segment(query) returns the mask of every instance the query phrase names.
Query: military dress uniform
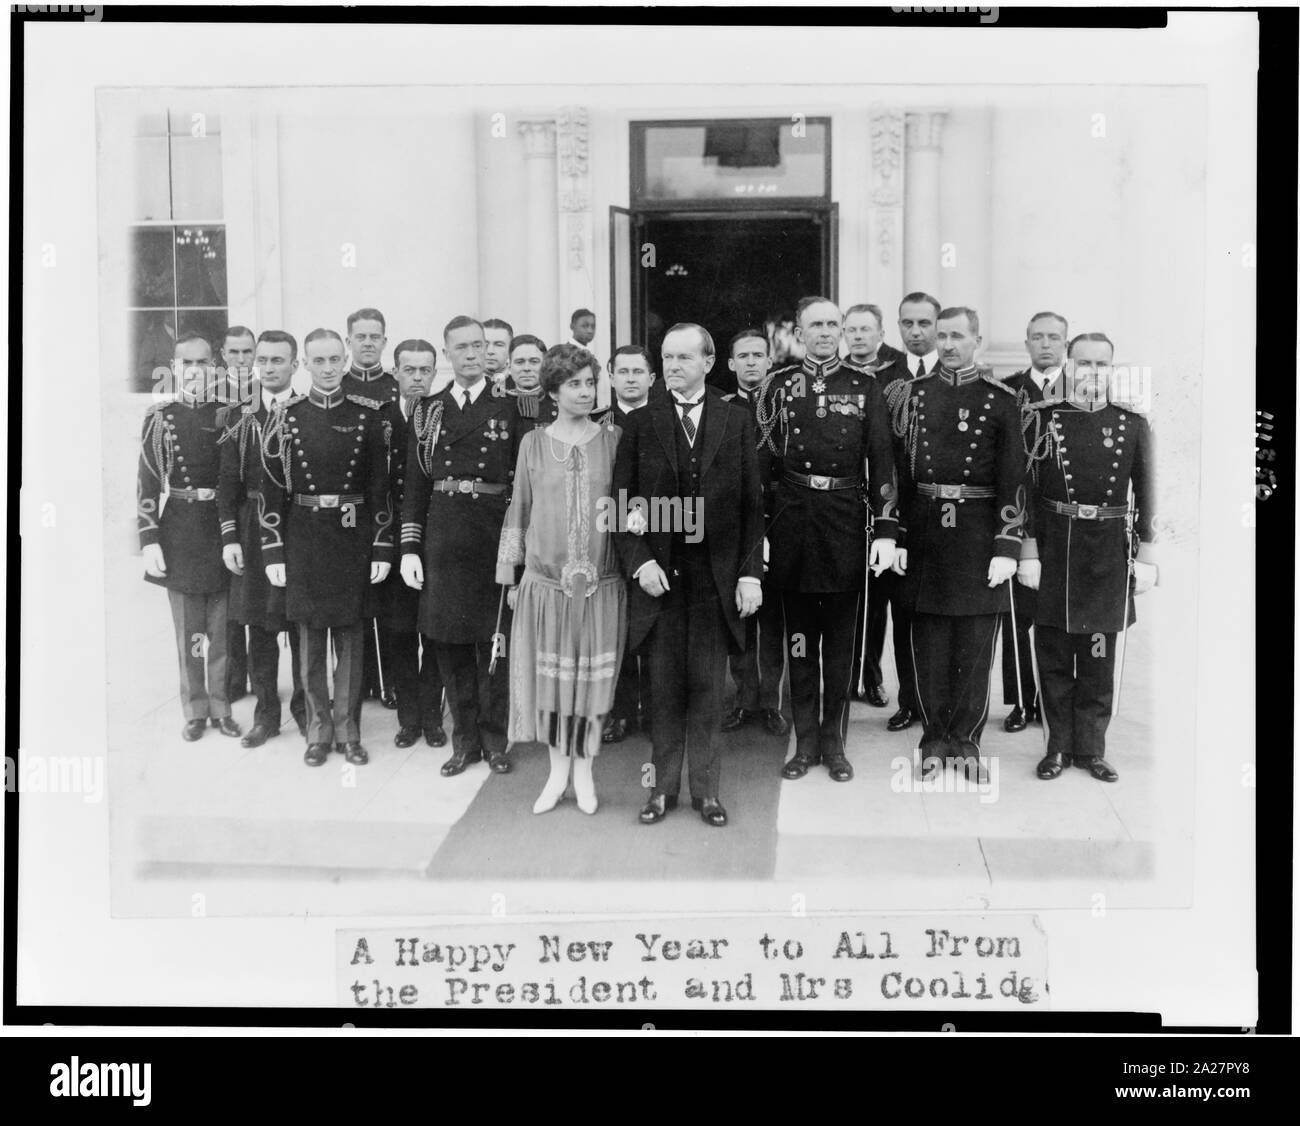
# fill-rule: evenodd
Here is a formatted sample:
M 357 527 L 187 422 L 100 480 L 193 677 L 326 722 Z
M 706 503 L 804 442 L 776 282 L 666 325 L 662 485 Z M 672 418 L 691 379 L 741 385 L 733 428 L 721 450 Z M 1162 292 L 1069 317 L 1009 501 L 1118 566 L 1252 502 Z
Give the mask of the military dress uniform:
M 772 371 L 761 389 L 757 413 L 760 438 L 759 460 L 768 511 L 769 566 L 766 583 L 781 593 L 789 648 L 792 705 L 797 751 L 782 771 L 786 778 L 800 778 L 810 766 L 824 761 L 836 781 L 847 781 L 853 775 L 844 753 L 855 625 L 866 572 L 868 507 L 879 538 L 897 538 L 897 486 L 886 406 L 874 378 L 845 366 L 837 356 L 821 363 L 808 355 L 802 362 Z M 864 490 L 864 465 L 869 486 Z
M 1035 616 L 1035 647 L 1049 754 L 1086 768 L 1102 759 L 1113 702 L 1116 635 L 1136 620 L 1130 590 L 1129 522 L 1139 543 L 1153 543 L 1154 486 L 1152 437 L 1147 421 L 1131 410 L 1105 402 L 1094 411 L 1068 400 L 1035 403 L 1035 427 L 1031 432 L 1032 500 L 1026 556 L 1040 559 L 1041 573 Z
M 903 544 L 908 554 L 902 594 L 911 612 L 911 646 L 916 676 L 916 694 L 924 728 L 920 746 L 922 759 L 978 758 L 981 734 L 987 718 L 990 668 L 1000 614 L 1010 609 L 1007 584 L 989 587 L 988 570 L 993 556 L 1019 559 L 1025 519 L 1025 456 L 1017 397 L 997 380 L 972 366 L 955 373 L 940 364 L 933 373 L 912 380 L 894 379 L 885 390 L 899 447 Z
M 555 400 L 539 388 L 531 392 L 522 392 L 515 388 L 512 383 L 507 387 L 499 389 L 493 384 L 492 394 L 513 403 L 517 413 L 520 437 L 529 430 L 547 426 L 558 417 L 558 407 Z
M 1013 583 L 1011 593 L 1016 613 L 1014 627 L 1009 613 L 1001 619 L 1002 654 L 1001 663 L 1003 703 L 1016 705 L 1022 701 L 1026 709 L 1038 709 L 1038 688 L 1034 673 L 1030 634 L 1036 611 L 1037 592 L 1018 583 Z M 1026 369 L 1007 378 L 1004 382 L 1017 396 L 1023 415 L 1034 403 L 1042 401 L 1045 393 L 1034 379 L 1032 369 Z M 1017 650 L 1019 654 L 1019 668 L 1017 673 Z
M 435 654 L 431 645 L 425 647 L 422 654 L 418 620 L 421 593 L 404 582 L 395 566 L 387 579 L 373 588 L 379 594 L 378 623 L 385 670 L 396 693 L 397 717 L 400 728 L 422 731 L 429 745 L 442 746 L 446 738 L 442 726 L 443 702 L 443 683 Z M 416 404 L 406 403 L 399 397 L 390 407 L 389 477 L 393 511 L 399 514 L 403 508 L 408 470 L 407 460 L 410 432 L 410 415 Z
M 746 620 L 746 642 L 744 651 L 730 655 L 730 671 L 736 686 L 735 710 L 745 716 L 762 715 L 774 735 L 787 734 L 788 730 L 782 711 L 782 691 L 785 674 L 785 626 L 781 592 L 773 588 L 765 576 L 762 584 L 763 598 L 758 611 Z M 723 399 L 746 406 L 755 417 L 760 389 L 747 392 L 739 386 L 735 392 L 724 395 Z M 737 714 L 736 723 L 744 720 Z
M 278 635 L 286 630 L 291 653 L 292 687 L 289 712 L 305 733 L 306 703 L 302 685 L 298 629 L 290 626 L 285 617 L 285 591 L 269 584 L 262 556 L 259 508 L 262 502 L 262 437 L 270 414 L 260 391 L 256 401 L 224 407 L 217 418 L 221 427 L 220 471 L 217 504 L 223 545 L 240 544 L 244 563 L 243 574 L 230 576 L 229 620 L 248 632 L 249 673 L 255 698 L 254 724 L 266 727 L 268 737 L 279 732 L 282 715 L 278 687 L 279 652 Z
M 162 548 L 166 573 L 161 579 L 146 575 L 145 580 L 167 588 L 173 618 L 179 664 L 181 704 L 186 721 L 228 719 L 231 713 L 227 693 L 227 662 L 229 573 L 222 562 L 222 543 L 217 504 L 219 468 L 219 403 L 181 395 L 175 401 L 151 405 L 144 418 L 137 478 L 137 527 L 141 548 L 158 543 Z
M 307 761 L 314 766 L 323 762 L 321 748 L 338 741 L 350 761 L 361 763 L 368 757 L 360 745 L 357 703 L 361 694 L 363 625 L 367 611 L 372 561 L 392 563 L 394 550 L 385 438 L 380 401 L 346 394 L 341 387 L 327 393 L 313 387 L 305 396 L 289 400 L 271 417 L 263 435 L 264 474 L 260 517 L 263 565 L 286 565 L 285 613 L 300 631 L 303 685 L 307 699 Z M 328 635 L 332 633 L 337 657 L 332 708 L 327 673 Z
M 508 662 L 503 651 L 489 673 L 496 632 L 509 636 L 509 613 L 495 579 L 497 550 L 516 464 L 521 429 L 515 400 L 491 395 L 487 380 L 480 380 L 469 393 L 456 382 L 415 404 L 409 437 L 402 514 L 401 551 L 423 556 L 424 579 L 419 601 L 419 630 L 436 653 L 453 720 L 453 757 L 442 767 L 445 775 L 457 774 L 486 755 L 493 771 L 507 772 Z
M 395 577 L 391 575 L 388 580 L 368 591 L 364 629 L 364 650 L 362 691 L 356 705 L 358 718 L 362 699 L 370 696 L 379 697 L 386 707 L 393 707 L 393 685 L 389 667 L 394 657 L 389 652 L 382 625 L 376 628 L 381 610 L 387 599 L 380 589 Z M 342 389 L 347 394 L 377 401 L 388 408 L 384 416 L 390 421 L 400 395 L 400 387 L 394 375 L 384 370 L 381 363 L 367 369 L 354 364 L 342 380 Z M 385 689 L 389 698 L 384 699 Z

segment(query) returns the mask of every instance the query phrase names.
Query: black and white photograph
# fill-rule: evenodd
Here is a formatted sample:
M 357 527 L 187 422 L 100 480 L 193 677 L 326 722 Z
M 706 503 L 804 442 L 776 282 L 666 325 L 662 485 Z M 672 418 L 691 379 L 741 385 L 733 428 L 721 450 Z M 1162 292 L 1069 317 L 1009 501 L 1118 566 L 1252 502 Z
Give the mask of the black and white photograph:
M 473 1009 L 618 1008 L 1157 1013 L 1165 1024 L 1248 1027 L 1256 1023 L 1254 580 L 1255 446 L 1256 73 L 1260 25 L 1254 12 L 1170 12 L 1161 27 L 1022 27 L 1007 9 L 954 9 L 949 26 L 909 26 L 897 7 L 890 27 L 648 24 L 465 24 L 256 20 L 24 22 L 23 371 L 47 374 L 23 399 L 22 718 L 17 997 L 19 1004 Z M 74 930 L 92 939 L 114 972 L 53 971 Z

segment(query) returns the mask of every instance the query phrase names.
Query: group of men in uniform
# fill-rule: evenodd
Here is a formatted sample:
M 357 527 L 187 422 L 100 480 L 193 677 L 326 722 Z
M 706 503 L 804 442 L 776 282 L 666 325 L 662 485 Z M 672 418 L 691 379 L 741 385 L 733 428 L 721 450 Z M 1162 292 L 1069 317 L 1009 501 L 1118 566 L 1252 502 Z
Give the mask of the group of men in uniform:
M 844 746 L 851 698 L 887 705 L 880 665 L 888 616 L 892 615 L 899 708 L 886 725 L 897 732 L 921 720 L 920 756 L 927 772 L 955 759 L 980 772 L 992 653 L 1001 627 L 1008 731 L 1042 718 L 1048 746 L 1037 775 L 1050 780 L 1073 762 L 1105 781 L 1117 776 L 1102 754 L 1113 693 L 1117 636 L 1133 621 L 1132 597 L 1153 583 L 1151 430 L 1143 417 L 1106 397 L 1114 345 L 1100 332 L 1069 338 L 1064 316 L 1036 314 L 1026 336 L 1032 367 L 1003 382 L 976 365 L 979 314 L 914 292 L 898 308 L 902 352 L 884 343 L 881 309 L 805 297 L 797 313 L 803 360 L 771 371 L 770 344 L 761 329 L 743 330 L 730 341 L 731 400 L 751 413 L 766 532 L 761 605 L 734 627 L 746 644 L 731 646 L 736 706 L 718 721 L 729 732 L 754 721 L 776 738 L 789 734 L 780 695 L 788 657 L 795 747 L 781 774 L 794 781 L 821 764 L 837 782 L 854 776 Z M 226 342 L 227 377 L 241 386 L 231 402 L 204 338 L 184 336 L 175 345 L 176 395 L 147 411 L 140 452 L 138 525 L 148 580 L 167 586 L 175 625 L 186 740 L 199 739 L 209 724 L 253 747 L 280 733 L 279 634 L 287 633 L 294 674 L 289 710 L 306 740 L 305 762 L 321 766 L 332 749 L 361 765 L 360 704 L 369 690 L 398 711 L 397 746 L 444 745 L 443 688 L 454 725 L 448 777 L 483 759 L 498 773 L 511 770 L 506 737 L 508 608 L 493 573 L 521 435 L 555 418 L 555 403 L 539 391 L 544 342 L 498 319 L 453 318 L 442 337 L 453 380 L 433 395 L 438 348 L 418 337 L 395 345 L 392 373 L 382 369 L 387 324 L 378 309 L 362 308 L 347 319 L 347 336 L 317 328 L 299 345 L 289 333 L 232 328 Z M 609 359 L 610 424 L 623 426 L 658 393 L 651 355 L 627 344 Z M 603 740 L 614 744 L 653 712 L 648 650 L 640 645 L 626 652 Z M 230 716 L 228 642 L 246 631 L 248 673 L 257 702 L 247 735 Z M 571 342 L 586 346 L 595 334 L 594 314 L 574 312 Z M 295 396 L 290 381 L 301 362 L 312 385 Z

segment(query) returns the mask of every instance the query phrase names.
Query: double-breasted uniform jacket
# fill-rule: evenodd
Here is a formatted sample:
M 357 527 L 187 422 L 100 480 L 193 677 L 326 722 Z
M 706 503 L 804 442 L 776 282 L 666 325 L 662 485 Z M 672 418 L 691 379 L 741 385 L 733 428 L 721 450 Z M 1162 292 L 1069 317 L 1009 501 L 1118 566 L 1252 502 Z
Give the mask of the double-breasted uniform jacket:
M 884 342 L 879 345 L 874 362 L 868 365 L 859 365 L 849 356 L 843 357 L 842 361 L 846 367 L 869 374 L 878 375 L 893 368 L 898 361 L 903 361 L 905 366 L 906 354 Z
M 456 400 L 456 382 L 417 403 L 411 418 L 404 477 L 401 544 L 403 554 L 423 554 L 424 582 L 419 596 L 419 632 L 444 644 L 488 643 L 496 630 L 501 591 L 495 580 L 497 551 L 515 472 L 521 429 L 514 398 L 494 396 L 486 385 L 464 411 Z M 500 488 L 484 493 L 474 487 L 477 482 Z
M 502 397 L 512 404 L 517 414 L 520 437 L 529 430 L 548 425 L 555 420 L 558 414 L 558 408 L 554 399 L 540 389 L 530 393 L 521 393 L 511 385 L 502 389 L 493 384 L 490 389 L 493 396 Z
M 1014 391 L 973 366 L 956 373 L 938 364 L 933 373 L 914 379 L 895 378 L 886 388 L 899 462 L 902 542 L 909 554 L 903 588 L 905 602 L 918 613 L 962 616 L 1010 612 L 1008 585 L 988 587 L 988 567 L 994 555 L 1019 559 L 1026 516 L 1026 466 L 1021 413 Z
M 243 575 L 231 575 L 229 613 L 231 621 L 277 632 L 286 628 L 284 589 L 272 586 L 267 579 L 262 555 L 259 510 L 262 500 L 262 440 L 269 413 L 259 393 L 255 401 L 226 407 L 218 416 L 221 427 L 218 503 L 223 545 L 240 544 L 244 563 Z
M 868 513 L 874 519 L 874 534 L 882 539 L 897 537 L 897 483 L 887 410 L 880 387 L 871 375 L 843 364 L 836 356 L 822 363 L 809 356 L 800 363 L 773 370 L 760 388 L 757 405 L 760 473 L 765 493 L 769 547 L 768 583 L 775 589 L 809 593 L 847 592 L 860 589 L 865 581 Z
M 290 621 L 316 628 L 355 626 L 365 615 L 371 562 L 393 562 L 393 515 L 390 504 L 383 406 L 379 401 L 344 393 L 342 386 L 327 394 L 313 387 L 305 396 L 292 398 L 276 409 L 264 427 L 262 501 L 259 511 L 263 565 L 286 564 L 286 616 Z
M 342 388 L 344 393 L 374 400 L 382 404 L 395 403 L 400 396 L 400 387 L 394 375 L 383 370 L 381 364 L 371 369 L 363 369 L 354 365 L 344 377 Z
M 755 452 L 754 422 L 743 406 L 727 402 L 715 388 L 707 388 L 698 437 L 688 456 L 699 465 L 690 475 L 699 482 L 697 494 L 679 472 L 677 431 L 682 427 L 671 395 L 654 396 L 645 406 L 614 422 L 623 429 L 617 455 L 612 492 L 616 498 L 642 499 L 653 508 L 654 499 L 698 496 L 697 514 L 720 607 L 738 652 L 744 649 L 747 626 L 735 607 L 735 591 L 740 577 L 763 579 L 762 541 L 763 537 L 762 497 Z M 623 530 L 615 534 L 615 544 L 629 580 L 642 565 L 654 559 L 668 575 L 672 575 L 675 531 L 661 520 L 639 536 Z M 635 650 L 650 633 L 661 605 L 634 581 L 629 583 L 627 652 Z
M 1074 633 L 1117 633 L 1135 620 L 1132 598 L 1128 599 L 1128 621 L 1123 620 L 1129 581 L 1128 503 L 1130 483 L 1133 496 L 1132 527 L 1139 542 L 1153 542 L 1154 493 L 1153 446 L 1149 423 L 1134 411 L 1107 402 L 1094 411 L 1067 400 L 1041 402 L 1032 407 L 1034 426 L 1026 433 L 1031 462 L 1032 496 L 1027 533 L 1034 537 L 1041 568 L 1035 623 Z M 1053 506 L 1079 506 L 1064 513 Z
M 182 397 L 174 401 L 155 404 L 145 413 L 137 474 L 137 529 L 141 548 L 157 543 L 162 547 L 166 573 L 161 579 L 146 575 L 146 580 L 183 594 L 208 594 L 228 591 L 230 575 L 222 560 L 222 542 L 217 502 L 219 470 L 219 403 Z M 163 505 L 164 486 L 168 497 Z

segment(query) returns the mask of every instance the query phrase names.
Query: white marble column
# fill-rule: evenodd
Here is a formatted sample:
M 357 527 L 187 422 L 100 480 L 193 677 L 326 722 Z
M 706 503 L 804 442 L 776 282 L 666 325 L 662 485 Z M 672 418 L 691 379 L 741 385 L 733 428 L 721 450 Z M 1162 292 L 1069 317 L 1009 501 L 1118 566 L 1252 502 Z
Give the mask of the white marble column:
M 940 203 L 941 134 L 946 109 L 921 109 L 906 112 L 904 287 L 907 292 L 925 291 L 945 300 L 938 292 L 942 289 Z
M 538 334 L 550 345 L 564 339 L 555 335 L 560 328 L 559 293 L 559 264 L 560 246 L 558 217 L 556 151 L 556 123 L 553 117 L 520 120 L 518 127 L 525 143 L 525 201 L 526 223 L 525 255 L 527 320 L 515 329 Z
M 898 340 L 895 313 L 902 296 L 907 291 L 903 288 L 904 140 L 904 115 L 901 109 L 890 107 L 872 107 L 869 117 L 870 171 L 867 222 L 868 234 L 867 287 L 868 299 L 882 308 L 886 338 L 893 346 L 901 346 Z

